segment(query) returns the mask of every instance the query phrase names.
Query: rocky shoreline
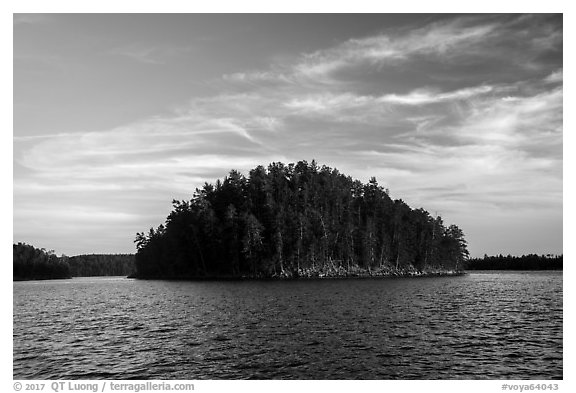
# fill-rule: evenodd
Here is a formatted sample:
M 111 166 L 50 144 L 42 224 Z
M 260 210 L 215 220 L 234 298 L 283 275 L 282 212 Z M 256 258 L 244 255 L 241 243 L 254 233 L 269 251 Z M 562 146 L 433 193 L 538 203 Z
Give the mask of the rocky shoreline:
M 140 279 L 181 280 L 290 280 L 313 279 L 334 279 L 357 278 L 390 278 L 448 276 L 458 276 L 465 275 L 467 272 L 460 270 L 449 270 L 429 267 L 422 270 L 417 269 L 411 266 L 406 268 L 398 269 L 392 267 L 386 266 L 376 269 L 368 269 L 357 266 L 351 266 L 350 268 L 336 267 L 313 269 L 314 268 L 293 270 L 287 270 L 277 273 L 267 274 L 259 273 L 252 275 L 233 276 L 235 275 L 207 276 L 179 277 L 173 276 L 141 277 L 135 274 L 129 276 L 127 278 Z

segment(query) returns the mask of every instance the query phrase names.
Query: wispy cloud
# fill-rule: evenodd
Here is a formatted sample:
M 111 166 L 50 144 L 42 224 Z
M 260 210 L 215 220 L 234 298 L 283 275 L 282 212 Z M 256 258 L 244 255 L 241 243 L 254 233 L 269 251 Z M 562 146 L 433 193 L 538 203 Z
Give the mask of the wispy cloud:
M 560 69 L 555 71 L 549 75 L 545 78 L 545 81 L 551 83 L 562 83 L 563 81 L 563 70 L 561 67 Z
M 146 45 L 140 44 L 134 44 L 134 45 L 116 48 L 107 52 L 111 55 L 122 56 L 141 63 L 155 65 L 165 64 L 171 60 L 183 56 L 187 56 L 195 51 L 195 47 L 191 45 L 189 46 Z
M 441 63 L 487 59 L 491 61 L 502 61 L 506 59 L 517 64 L 533 67 L 537 65 L 536 58 L 538 53 L 546 49 L 562 47 L 562 28 L 554 23 L 537 23 L 532 16 L 511 17 L 507 19 L 476 16 L 467 16 L 434 23 L 418 28 L 404 29 L 394 29 L 381 34 L 360 38 L 351 39 L 329 49 L 324 49 L 302 55 L 295 63 L 288 65 L 275 64 L 270 70 L 238 73 L 225 75 L 223 79 L 250 83 L 266 81 L 294 83 L 342 83 L 337 74 L 353 68 L 362 67 L 381 69 L 385 67 L 399 67 L 414 61 L 433 61 Z
M 463 18 L 444 23 L 436 23 L 419 29 L 411 30 L 407 33 L 403 31 L 396 31 L 390 34 L 382 34 L 359 39 L 352 39 L 334 48 L 317 52 L 304 56 L 302 61 L 295 66 L 296 73 L 311 78 L 326 77 L 345 67 L 352 67 L 367 63 L 379 67 L 389 64 L 402 63 L 417 55 L 445 56 L 462 51 L 487 38 L 493 33 L 497 26 L 493 24 L 467 26 L 468 18 Z
M 466 88 L 455 91 L 447 92 L 441 92 L 425 89 L 413 91 L 408 94 L 403 95 L 391 94 L 380 97 L 378 101 L 383 102 L 407 105 L 427 105 L 437 103 L 461 100 L 465 100 L 492 92 L 495 89 L 491 86 L 483 86 Z

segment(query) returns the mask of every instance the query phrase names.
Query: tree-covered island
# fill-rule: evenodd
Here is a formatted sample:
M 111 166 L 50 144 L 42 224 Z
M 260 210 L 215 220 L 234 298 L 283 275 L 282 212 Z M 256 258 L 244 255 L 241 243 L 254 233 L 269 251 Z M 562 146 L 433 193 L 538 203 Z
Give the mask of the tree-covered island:
M 460 272 L 468 256 L 467 245 L 462 231 L 455 225 L 445 227 L 440 217 L 433 217 L 424 209 L 413 209 L 400 199 L 393 200 L 373 177 L 366 185 L 327 166 L 320 167 L 314 162 L 301 161 L 295 164 L 272 163 L 266 168 L 259 166 L 251 170 L 247 178 L 233 169 L 224 179 L 197 189 L 191 200 L 173 201 L 173 209 L 164 224 L 136 235 L 136 277 L 142 278 L 196 279 L 207 278 L 272 278 L 378 276 L 436 274 Z

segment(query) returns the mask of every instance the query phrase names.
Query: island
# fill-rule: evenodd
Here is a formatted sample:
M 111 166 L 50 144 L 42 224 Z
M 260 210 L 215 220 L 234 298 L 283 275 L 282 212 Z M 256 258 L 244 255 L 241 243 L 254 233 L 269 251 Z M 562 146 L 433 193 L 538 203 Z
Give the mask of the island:
M 467 244 L 462 230 L 456 225 L 445 226 L 441 217 L 435 217 L 422 208 L 413 209 L 400 199 L 391 199 L 388 190 L 380 186 L 374 176 L 365 184 L 327 166 L 320 166 L 313 160 L 287 164 L 276 162 L 250 170 L 247 177 L 233 169 L 225 178 L 197 189 L 190 200 L 173 200 L 173 209 L 162 225 L 136 234 L 135 277 L 143 279 L 217 279 L 367 277 L 390 276 L 413 276 L 461 273 L 468 255 Z

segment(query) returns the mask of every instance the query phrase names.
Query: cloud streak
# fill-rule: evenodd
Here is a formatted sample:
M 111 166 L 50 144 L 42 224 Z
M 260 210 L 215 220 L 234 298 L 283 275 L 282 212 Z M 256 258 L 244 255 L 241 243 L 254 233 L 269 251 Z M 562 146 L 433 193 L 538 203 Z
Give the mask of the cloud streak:
M 535 60 L 545 48 L 562 48 L 562 28 L 554 23 L 538 23 L 534 16 L 526 16 L 494 19 L 489 17 L 472 16 L 455 18 L 448 21 L 437 22 L 418 28 L 393 29 L 385 33 L 359 38 L 353 38 L 334 47 L 304 54 L 292 64 L 286 65 L 277 64 L 267 71 L 242 72 L 223 76 L 230 81 L 257 83 L 268 82 L 310 84 L 344 83 L 339 74 L 351 69 L 377 69 L 402 67 L 415 61 L 437 62 L 442 65 L 452 61 L 465 63 L 486 58 L 492 61 L 510 61 L 532 67 L 539 66 Z
M 108 51 L 108 54 L 112 55 L 125 57 L 144 64 L 157 65 L 165 64 L 176 58 L 189 55 L 196 50 L 194 46 L 166 46 L 134 44 L 128 47 L 121 47 Z

